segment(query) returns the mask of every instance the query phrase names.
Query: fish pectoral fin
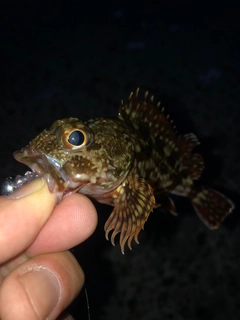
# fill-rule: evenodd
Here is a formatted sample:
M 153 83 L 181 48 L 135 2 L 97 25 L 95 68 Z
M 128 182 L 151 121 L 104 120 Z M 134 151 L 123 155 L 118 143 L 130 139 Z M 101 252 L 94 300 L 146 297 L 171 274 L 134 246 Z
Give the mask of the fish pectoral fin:
M 153 209 L 155 204 L 155 200 L 152 188 L 143 178 L 136 178 L 130 176 L 114 191 L 113 196 L 115 199 L 114 203 L 115 207 L 107 221 L 106 221 L 104 229 L 106 234 L 106 238 L 108 239 L 109 232 L 113 230 L 111 237 L 111 242 L 114 246 L 114 240 L 117 233 L 120 233 L 120 245 L 122 253 L 124 254 L 124 247 L 127 241 L 128 242 L 128 246 L 131 250 L 131 243 L 134 237 L 135 242 L 138 243 L 138 235 L 142 228 L 143 229 L 145 223 L 150 213 Z

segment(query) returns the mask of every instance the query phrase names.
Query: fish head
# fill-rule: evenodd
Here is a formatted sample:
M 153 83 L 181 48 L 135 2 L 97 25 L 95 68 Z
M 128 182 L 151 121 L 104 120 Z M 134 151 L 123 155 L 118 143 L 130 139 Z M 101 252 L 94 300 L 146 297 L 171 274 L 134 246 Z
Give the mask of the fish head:
M 83 122 L 76 118 L 69 118 L 55 121 L 49 130 L 44 130 L 25 147 L 20 150 L 14 152 L 15 159 L 24 164 L 30 167 L 32 171 L 42 177 L 47 181 L 50 192 L 55 193 L 59 201 L 64 197 L 75 192 L 79 192 L 100 200 L 102 196 L 112 191 L 120 185 L 127 175 L 130 169 L 132 161 L 132 146 L 127 136 L 114 130 L 112 120 L 96 119 Z

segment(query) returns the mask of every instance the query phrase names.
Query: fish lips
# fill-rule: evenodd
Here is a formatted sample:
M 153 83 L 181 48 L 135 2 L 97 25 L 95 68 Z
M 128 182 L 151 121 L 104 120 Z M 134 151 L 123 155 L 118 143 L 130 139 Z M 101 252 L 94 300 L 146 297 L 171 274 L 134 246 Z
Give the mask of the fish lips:
M 59 199 L 62 198 L 68 187 L 70 183 L 64 169 L 62 167 L 60 162 L 54 158 L 25 148 L 21 150 L 15 151 L 13 155 L 16 160 L 28 166 L 33 172 L 38 174 L 39 176 L 44 178 L 47 182 L 50 192 L 55 193 Z

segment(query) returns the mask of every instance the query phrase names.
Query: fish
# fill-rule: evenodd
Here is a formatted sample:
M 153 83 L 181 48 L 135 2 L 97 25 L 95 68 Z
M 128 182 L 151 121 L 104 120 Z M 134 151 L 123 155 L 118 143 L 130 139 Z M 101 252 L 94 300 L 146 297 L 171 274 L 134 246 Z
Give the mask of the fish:
M 139 99 L 139 87 L 135 92 L 131 92 L 126 102 L 121 101 L 119 112 L 115 118 L 98 118 L 82 121 L 77 118 L 66 118 L 55 121 L 49 129 L 45 129 L 26 146 L 20 150 L 14 152 L 15 159 L 31 168 L 33 173 L 46 180 L 50 191 L 56 195 L 59 202 L 65 197 L 77 192 L 85 195 L 91 199 L 114 207 L 104 226 L 105 236 L 114 246 L 116 234 L 120 233 L 119 241 L 122 254 L 126 245 L 132 250 L 132 240 L 139 244 L 138 237 L 153 209 L 161 207 L 176 215 L 176 209 L 171 196 L 175 194 L 186 197 L 190 200 L 198 216 L 209 229 L 216 229 L 234 208 L 233 202 L 222 194 L 201 184 L 199 180 L 204 168 L 204 161 L 200 154 L 191 152 L 200 144 L 198 138 L 192 133 L 180 135 L 160 104 L 154 102 L 154 96 L 150 96 L 148 91 Z

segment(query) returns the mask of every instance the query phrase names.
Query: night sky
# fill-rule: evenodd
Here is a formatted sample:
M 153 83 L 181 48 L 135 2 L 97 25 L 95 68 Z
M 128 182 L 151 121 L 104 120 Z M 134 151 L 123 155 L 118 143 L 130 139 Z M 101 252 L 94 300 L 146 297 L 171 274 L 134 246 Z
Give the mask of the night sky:
M 84 119 L 101 116 L 112 117 L 117 114 L 120 100 L 128 97 L 129 93 L 139 87 L 142 93 L 148 89 L 167 111 L 181 133 L 195 132 L 201 142 L 198 150 L 203 156 L 207 165 L 202 178 L 203 183 L 223 192 L 235 202 L 237 208 L 226 220 L 218 231 L 210 231 L 201 222 L 186 199 L 176 199 L 178 218 L 157 209 L 152 213 L 139 237 L 140 245 L 133 245 L 133 251 L 122 255 L 117 245 L 114 249 L 105 239 L 103 227 L 112 207 L 96 204 L 99 215 L 99 224 L 93 236 L 73 251 L 85 271 L 91 316 L 91 320 L 125 320 L 129 319 L 146 320 L 189 320 L 198 319 L 234 320 L 240 319 L 240 227 L 239 223 L 240 151 L 240 28 L 237 8 L 230 1 L 222 4 L 215 2 L 151 1 L 0 1 L 1 72 L 0 101 L 1 182 L 10 175 L 22 174 L 26 168 L 15 161 L 11 153 L 25 145 L 42 130 L 49 127 L 54 120 L 69 117 Z M 83 293 L 74 303 L 70 310 L 76 319 L 87 319 L 85 298 Z

